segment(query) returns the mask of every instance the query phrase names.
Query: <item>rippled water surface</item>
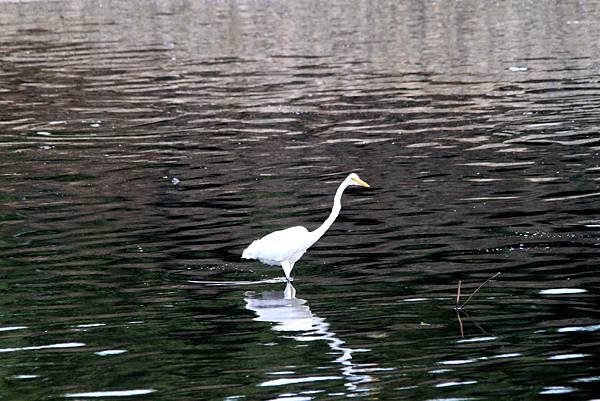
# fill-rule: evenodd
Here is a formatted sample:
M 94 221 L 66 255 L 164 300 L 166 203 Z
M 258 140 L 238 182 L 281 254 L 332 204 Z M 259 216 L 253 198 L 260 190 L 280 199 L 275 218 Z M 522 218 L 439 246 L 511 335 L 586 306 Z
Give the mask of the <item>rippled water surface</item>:
M 14 400 L 80 399 L 225 400 L 329 400 L 356 397 L 386 400 L 594 399 L 599 397 L 600 292 L 600 3 L 594 1 L 500 2 L 443 1 L 427 2 L 196 2 L 144 1 L 0 2 L 0 398 Z M 282 271 L 239 258 L 249 242 L 275 229 L 301 224 L 314 230 L 328 215 L 336 186 L 352 170 L 372 185 L 372 189 L 349 189 L 344 195 L 342 213 L 332 228 L 296 265 L 293 286 L 286 286 Z M 459 280 L 462 301 L 496 272 L 459 313 L 455 309 Z

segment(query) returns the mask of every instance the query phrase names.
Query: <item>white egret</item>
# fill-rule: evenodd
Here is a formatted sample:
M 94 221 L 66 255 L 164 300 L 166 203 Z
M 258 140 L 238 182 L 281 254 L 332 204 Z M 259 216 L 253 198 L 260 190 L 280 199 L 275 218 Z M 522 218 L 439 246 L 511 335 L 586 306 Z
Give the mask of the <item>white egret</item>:
M 365 182 L 355 173 L 350 173 L 340 185 L 335 194 L 333 207 L 329 216 L 322 225 L 313 231 L 308 231 L 304 226 L 296 226 L 273 232 L 259 239 L 254 241 L 243 251 L 242 258 L 247 259 L 256 259 L 265 264 L 282 267 L 287 280 L 290 281 L 291 277 L 291 272 L 296 262 L 300 259 L 307 249 L 320 239 L 333 223 L 339 214 L 341 209 L 341 198 L 344 191 L 348 186 L 360 186 L 369 188 L 370 186 Z

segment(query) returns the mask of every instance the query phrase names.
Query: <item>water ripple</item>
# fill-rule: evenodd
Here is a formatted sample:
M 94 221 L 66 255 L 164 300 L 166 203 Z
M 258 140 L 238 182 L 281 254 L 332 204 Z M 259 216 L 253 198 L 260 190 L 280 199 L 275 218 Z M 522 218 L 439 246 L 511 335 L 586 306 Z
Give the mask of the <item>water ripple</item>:
M 4 398 L 151 397 L 156 400 L 223 399 L 324 399 L 362 396 L 385 399 L 497 399 L 498 391 L 509 398 L 531 398 L 531 389 L 544 394 L 575 393 L 582 399 L 596 396 L 590 362 L 597 359 L 598 221 L 600 87 L 597 78 L 597 39 L 600 13 L 594 2 L 539 8 L 525 2 L 498 3 L 452 2 L 440 7 L 413 2 L 229 3 L 155 1 L 142 5 L 118 0 L 84 7 L 77 2 L 0 2 L 0 229 L 1 301 L 0 350 L 6 357 Z M 273 230 L 301 224 L 313 230 L 327 217 L 338 181 L 353 170 L 373 185 L 369 192 L 345 192 L 342 212 L 329 231 L 295 266 L 296 302 L 275 297 L 286 286 L 280 270 L 240 260 L 240 252 L 250 241 Z M 459 280 L 463 300 L 497 271 L 503 274 L 480 289 L 458 315 L 455 310 Z M 260 309 L 250 295 L 270 293 Z M 490 382 L 489 372 L 497 367 L 504 373 Z M 127 378 L 127 388 L 114 387 Z

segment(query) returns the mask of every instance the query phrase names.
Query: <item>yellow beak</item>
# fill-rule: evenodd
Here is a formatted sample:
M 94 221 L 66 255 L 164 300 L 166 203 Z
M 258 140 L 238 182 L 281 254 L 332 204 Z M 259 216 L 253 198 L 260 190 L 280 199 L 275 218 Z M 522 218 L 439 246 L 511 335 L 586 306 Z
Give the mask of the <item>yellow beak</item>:
M 359 178 L 351 178 L 355 183 L 361 186 L 368 188 L 370 188 L 370 185 L 364 181 Z

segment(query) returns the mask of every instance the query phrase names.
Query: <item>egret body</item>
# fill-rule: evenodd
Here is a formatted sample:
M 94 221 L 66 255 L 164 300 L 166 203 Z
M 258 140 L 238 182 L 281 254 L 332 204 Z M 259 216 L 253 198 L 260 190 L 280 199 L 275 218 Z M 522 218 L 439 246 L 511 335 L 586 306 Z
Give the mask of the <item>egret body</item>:
M 339 186 L 335 194 L 333 206 L 329 216 L 322 225 L 313 231 L 308 231 L 304 226 L 296 226 L 273 232 L 259 239 L 254 241 L 243 251 L 242 258 L 247 259 L 255 259 L 268 265 L 281 266 L 288 281 L 291 279 L 291 272 L 295 264 L 309 248 L 320 239 L 333 223 L 339 214 L 341 209 L 341 198 L 344 191 L 348 186 L 360 186 L 369 188 L 370 186 L 365 182 L 355 173 L 351 173 Z

